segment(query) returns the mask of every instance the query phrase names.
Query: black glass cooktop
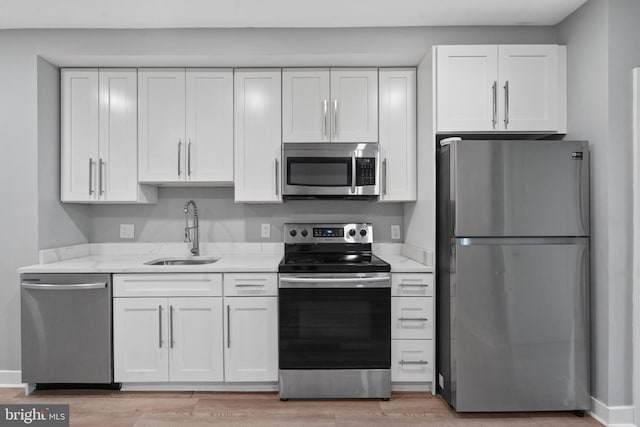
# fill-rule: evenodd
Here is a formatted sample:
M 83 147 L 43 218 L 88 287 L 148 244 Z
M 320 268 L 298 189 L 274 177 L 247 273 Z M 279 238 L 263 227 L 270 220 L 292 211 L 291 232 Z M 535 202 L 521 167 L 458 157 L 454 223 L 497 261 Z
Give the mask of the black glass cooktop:
M 354 254 L 340 253 L 294 253 L 292 254 L 286 254 L 279 265 L 278 271 L 282 273 L 291 272 L 334 273 L 367 272 L 390 272 L 390 266 L 388 263 L 374 255 L 358 253 Z

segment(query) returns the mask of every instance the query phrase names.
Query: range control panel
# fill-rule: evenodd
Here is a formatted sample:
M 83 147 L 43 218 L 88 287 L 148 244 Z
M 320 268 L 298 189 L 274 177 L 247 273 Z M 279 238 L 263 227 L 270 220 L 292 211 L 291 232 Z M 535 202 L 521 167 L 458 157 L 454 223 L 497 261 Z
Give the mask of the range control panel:
M 371 223 L 348 223 L 326 224 L 294 223 L 284 223 L 284 242 L 287 244 L 293 244 L 298 243 L 302 244 L 323 243 L 373 243 L 373 227 Z

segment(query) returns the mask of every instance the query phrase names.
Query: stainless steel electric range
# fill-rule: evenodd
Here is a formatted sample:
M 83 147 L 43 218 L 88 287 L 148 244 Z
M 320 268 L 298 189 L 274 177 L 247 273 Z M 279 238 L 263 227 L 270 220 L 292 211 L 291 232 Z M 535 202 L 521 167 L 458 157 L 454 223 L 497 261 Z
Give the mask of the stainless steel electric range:
M 291 398 L 390 398 L 391 334 L 391 290 L 390 265 L 372 254 L 373 226 L 367 223 L 335 224 L 285 224 L 285 255 L 279 266 L 279 380 L 280 398 L 284 400 Z

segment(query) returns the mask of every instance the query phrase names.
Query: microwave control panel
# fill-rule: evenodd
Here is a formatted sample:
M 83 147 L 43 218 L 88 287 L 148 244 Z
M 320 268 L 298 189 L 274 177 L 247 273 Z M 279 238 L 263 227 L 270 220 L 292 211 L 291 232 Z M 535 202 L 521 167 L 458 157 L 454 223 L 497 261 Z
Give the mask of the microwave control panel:
M 356 158 L 356 186 L 369 185 L 375 185 L 376 181 L 376 159 L 372 157 L 370 158 Z

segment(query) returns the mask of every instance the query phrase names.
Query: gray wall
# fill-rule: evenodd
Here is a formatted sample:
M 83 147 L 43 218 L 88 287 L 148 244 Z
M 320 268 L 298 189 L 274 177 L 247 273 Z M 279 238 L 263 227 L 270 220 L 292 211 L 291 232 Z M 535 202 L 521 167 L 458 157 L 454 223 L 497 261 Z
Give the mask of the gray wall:
M 632 67 L 640 65 L 640 52 L 637 41 L 640 36 L 640 3 L 633 0 L 591 0 L 558 25 L 558 42 L 568 45 L 568 139 L 586 139 L 590 141 L 592 154 L 592 192 L 591 196 L 592 214 L 592 272 L 591 276 L 592 332 L 592 395 L 609 406 L 632 404 L 631 300 L 632 292 L 631 238 L 632 234 L 631 161 L 632 155 Z
M 429 28 L 293 29 L 264 29 L 115 30 L 1 30 L 0 35 L 0 125 L 4 142 L 0 166 L 0 179 L 5 183 L 0 194 L 7 208 L 0 211 L 0 218 L 4 225 L 0 251 L 0 370 L 20 369 L 17 267 L 37 262 L 37 248 L 84 241 L 88 232 L 90 240 L 111 241 L 118 236 L 114 226 L 121 222 L 140 224 L 139 236 L 146 241 L 154 239 L 156 234 L 145 230 L 155 227 L 163 232 L 167 240 L 178 241 L 181 237 L 179 221 L 181 204 L 191 195 L 200 201 L 204 211 L 227 219 L 225 226 L 206 231 L 212 238 L 256 239 L 256 225 L 269 217 L 274 227 L 272 235 L 277 236 L 279 224 L 286 219 L 309 218 L 317 212 L 324 218 L 342 218 L 346 216 L 379 220 L 385 223 L 379 235 L 384 238 L 390 222 L 403 223 L 402 205 L 376 206 L 356 202 L 345 204 L 338 210 L 334 206 L 299 202 L 277 206 L 236 206 L 231 201 L 231 193 L 226 189 L 198 190 L 161 189 L 159 206 L 87 207 L 73 208 L 56 204 L 54 199 L 47 199 L 53 190 L 58 195 L 58 157 L 48 131 L 43 130 L 40 143 L 38 132 L 38 91 L 43 90 L 54 72 L 41 63 L 43 86 L 38 85 L 38 54 L 57 66 L 174 65 L 246 66 L 361 65 L 417 65 L 433 45 L 469 43 L 555 43 L 555 29 L 551 27 L 435 27 Z M 432 227 L 433 217 L 427 213 L 410 217 L 412 228 Z M 425 171 L 433 165 L 418 163 Z M 42 105 L 48 105 L 47 96 L 43 94 Z M 427 246 L 428 242 L 415 241 L 418 246 Z M 179 237 L 171 238 L 175 226 Z M 152 219 L 143 219 L 144 214 L 153 215 Z M 38 189 L 39 183 L 42 188 L 42 201 Z M 43 129 L 54 128 L 43 123 Z
M 391 241 L 390 225 L 395 224 L 403 225 L 403 205 L 399 203 L 388 204 L 362 201 L 288 201 L 283 204 L 247 204 L 233 203 L 233 188 L 202 188 L 166 187 L 159 189 L 158 205 L 131 205 L 117 206 L 97 205 L 92 207 L 91 216 L 91 242 L 105 242 L 132 241 L 119 239 L 119 223 L 130 223 L 135 225 L 136 237 L 133 241 L 146 242 L 181 242 L 184 238 L 185 216 L 182 210 L 186 201 L 193 199 L 197 202 L 200 225 L 200 239 L 204 242 L 283 242 L 283 222 L 321 222 L 368 221 L 374 224 L 375 241 Z M 261 238 L 261 227 L 263 223 L 271 224 L 271 239 Z

